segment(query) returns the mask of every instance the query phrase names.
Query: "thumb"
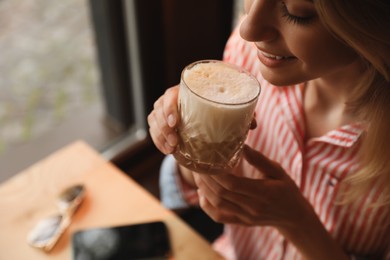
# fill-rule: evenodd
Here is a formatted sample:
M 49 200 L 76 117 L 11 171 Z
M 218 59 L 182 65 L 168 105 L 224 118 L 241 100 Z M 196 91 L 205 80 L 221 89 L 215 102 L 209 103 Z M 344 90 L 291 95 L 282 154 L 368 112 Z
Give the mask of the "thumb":
M 252 119 L 250 126 L 251 131 L 252 130 L 256 128 L 257 126 L 257 122 L 255 117 L 255 115 Z
M 260 171 L 267 177 L 273 179 L 280 179 L 286 174 L 283 168 L 277 163 L 271 160 L 266 157 L 261 153 L 251 148 L 247 145 L 244 145 L 243 149 L 244 157 L 248 162 L 250 164 Z

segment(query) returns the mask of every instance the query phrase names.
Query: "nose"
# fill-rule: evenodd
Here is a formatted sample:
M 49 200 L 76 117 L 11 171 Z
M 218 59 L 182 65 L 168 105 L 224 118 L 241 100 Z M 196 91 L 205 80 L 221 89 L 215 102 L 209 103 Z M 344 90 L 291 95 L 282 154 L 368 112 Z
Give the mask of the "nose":
M 275 8 L 271 1 L 263 0 L 254 0 L 247 11 L 247 14 L 244 18 L 240 26 L 240 34 L 242 38 L 248 41 L 252 42 L 267 41 L 271 41 L 277 38 L 278 34 L 275 18 L 277 14 L 272 11 L 276 9 Z

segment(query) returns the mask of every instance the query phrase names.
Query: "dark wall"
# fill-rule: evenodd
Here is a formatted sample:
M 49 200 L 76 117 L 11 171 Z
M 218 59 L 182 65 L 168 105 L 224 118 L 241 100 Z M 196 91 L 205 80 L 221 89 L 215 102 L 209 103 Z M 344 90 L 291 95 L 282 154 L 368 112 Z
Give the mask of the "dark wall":
M 221 59 L 224 46 L 227 39 L 230 34 L 233 14 L 233 0 L 126 0 L 135 2 L 136 18 L 140 44 L 140 55 L 143 74 L 145 109 L 147 114 L 151 111 L 154 101 L 169 87 L 179 82 L 181 70 L 188 64 L 194 61 L 202 59 Z M 134 123 L 131 100 L 132 91 L 130 90 L 131 84 L 128 73 L 130 68 L 128 57 L 124 0 L 89 0 L 91 7 L 91 16 L 94 26 L 100 66 L 102 71 L 103 91 L 108 118 L 125 129 Z
M 166 5 L 165 8 L 164 26 L 165 30 L 166 55 L 165 59 L 167 68 L 166 72 L 167 78 L 167 83 L 170 85 L 178 83 L 181 71 L 183 67 L 194 61 L 201 59 L 221 59 L 223 49 L 227 39 L 231 32 L 232 16 L 232 1 L 222 0 L 192 0 L 188 1 L 176 0 L 171 0 L 172 5 Z
M 225 43 L 232 30 L 233 0 L 163 0 L 157 1 L 137 0 L 137 6 L 140 16 L 138 17 L 139 33 L 141 37 L 141 52 L 143 67 L 146 98 L 146 109 L 147 113 L 151 110 L 154 102 L 168 87 L 175 85 L 179 83 L 181 70 L 191 62 L 202 59 L 221 59 Z
M 108 126 L 113 126 L 126 132 L 135 122 L 132 85 L 132 81 L 129 74 L 131 70 L 131 64 L 129 60 L 128 39 L 126 23 L 125 1 L 133 1 L 135 7 L 137 30 L 139 41 L 141 63 L 145 117 L 150 113 L 154 103 L 164 92 L 167 88 L 179 83 L 182 69 L 187 65 L 197 60 L 206 59 L 221 59 L 224 47 L 232 29 L 233 7 L 233 0 L 89 0 L 91 8 L 91 21 L 94 26 L 98 55 L 102 76 L 102 90 L 106 111 Z M 150 141 L 146 144 L 141 144 L 136 148 L 130 147 L 118 153 L 116 163 L 122 164 L 123 168 L 140 168 L 139 172 L 147 172 L 144 166 L 151 167 L 159 164 L 162 157 Z

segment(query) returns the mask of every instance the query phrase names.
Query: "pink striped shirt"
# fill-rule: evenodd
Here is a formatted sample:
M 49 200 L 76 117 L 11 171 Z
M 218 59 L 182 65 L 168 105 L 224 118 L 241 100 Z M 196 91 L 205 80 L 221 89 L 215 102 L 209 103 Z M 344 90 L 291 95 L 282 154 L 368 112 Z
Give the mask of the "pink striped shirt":
M 387 224 L 390 216 L 383 208 L 375 208 L 363 209 L 368 203 L 376 201 L 380 188 L 376 186 L 357 203 L 359 207 L 353 207 L 349 205 L 335 205 L 335 199 L 339 191 L 339 183 L 348 175 L 354 172 L 357 167 L 356 153 L 359 147 L 359 138 L 364 130 L 357 124 L 346 125 L 331 131 L 323 136 L 304 141 L 305 129 L 303 110 L 303 96 L 304 84 L 282 87 L 276 87 L 265 81 L 258 71 L 259 63 L 256 49 L 253 44 L 244 41 L 236 30 L 227 43 L 224 56 L 225 61 L 244 67 L 258 78 L 262 87 L 262 91 L 256 111 L 258 127 L 249 133 L 247 144 L 265 155 L 272 160 L 279 162 L 284 169 L 296 183 L 306 198 L 311 204 L 325 227 L 347 253 L 360 256 L 375 256 L 375 259 L 390 259 L 390 229 Z M 293 245 L 284 239 L 274 227 L 250 227 L 226 224 L 223 236 L 215 244 L 215 248 L 229 259 L 301 259 L 300 254 Z M 186 185 L 182 186 L 185 199 L 192 204 L 197 204 L 197 194 Z M 244 173 L 247 178 L 259 178 L 258 174 L 253 167 L 246 163 Z

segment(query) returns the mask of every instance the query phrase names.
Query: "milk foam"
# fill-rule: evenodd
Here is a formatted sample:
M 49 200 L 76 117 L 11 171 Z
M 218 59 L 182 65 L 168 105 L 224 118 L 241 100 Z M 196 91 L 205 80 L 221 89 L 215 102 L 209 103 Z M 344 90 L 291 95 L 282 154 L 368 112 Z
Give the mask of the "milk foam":
M 201 63 L 197 64 L 190 69 L 184 70 L 183 79 L 187 86 L 195 93 L 205 98 L 216 102 L 234 104 L 238 104 L 247 102 L 255 98 L 258 94 L 260 90 L 257 80 L 247 74 L 221 62 L 213 62 L 209 63 Z

